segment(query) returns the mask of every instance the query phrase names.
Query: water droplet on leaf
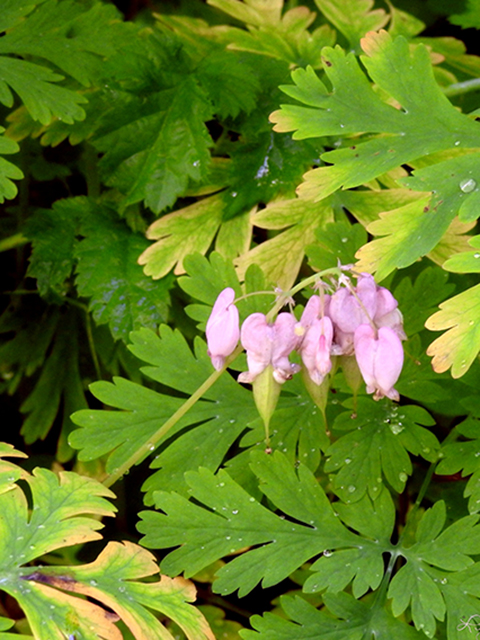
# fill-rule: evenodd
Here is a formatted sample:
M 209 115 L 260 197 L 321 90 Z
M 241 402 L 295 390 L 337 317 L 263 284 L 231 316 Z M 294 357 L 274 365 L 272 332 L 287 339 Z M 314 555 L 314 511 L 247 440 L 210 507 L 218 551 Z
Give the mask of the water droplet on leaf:
M 459 186 L 460 186 L 461 191 L 465 193 L 469 193 L 476 189 L 477 184 L 476 181 L 470 178 L 471 179 L 466 179 L 461 181 Z

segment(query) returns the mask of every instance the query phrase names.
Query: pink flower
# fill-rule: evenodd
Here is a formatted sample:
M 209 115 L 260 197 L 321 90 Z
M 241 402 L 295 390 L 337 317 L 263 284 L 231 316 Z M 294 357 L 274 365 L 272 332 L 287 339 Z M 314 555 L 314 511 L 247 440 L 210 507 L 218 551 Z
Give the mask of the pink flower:
M 345 334 L 353 333 L 360 324 L 367 323 L 373 318 L 376 312 L 377 304 L 377 287 L 372 276 L 368 274 L 361 274 L 358 279 L 357 285 L 355 290 L 356 298 L 348 288 L 342 288 L 336 291 L 331 299 L 329 311 L 329 315 L 339 330 Z
M 362 324 L 355 330 L 354 337 L 355 356 L 363 378 L 367 386 L 367 393 L 375 393 L 374 398 L 377 400 L 385 396 L 393 400 L 399 400 L 399 395 L 393 386 L 399 378 L 403 364 L 403 349 L 400 339 L 395 331 L 389 327 L 381 327 L 378 331 L 378 336 L 375 335 L 375 331 L 370 324 Z
M 265 315 L 261 313 L 254 313 L 247 317 L 241 328 L 241 343 L 246 350 L 248 367 L 248 372 L 241 373 L 238 378 L 238 382 L 252 382 L 270 363 L 273 368 L 273 376 L 277 382 L 283 383 L 299 370 L 299 366 L 289 362 L 288 355 L 296 348 L 299 339 L 295 332 L 296 318 L 288 313 L 279 313 L 274 324 L 268 324 Z
M 221 370 L 224 365 L 225 359 L 228 356 L 235 350 L 240 336 L 239 321 L 239 313 L 233 302 L 235 298 L 235 292 L 232 288 L 228 287 L 221 292 L 216 300 L 206 326 L 206 334 L 208 349 L 208 353 L 216 370 Z
M 329 317 L 325 317 L 314 320 L 308 329 L 302 343 L 301 350 L 301 357 L 310 377 L 315 384 L 320 385 L 323 381 L 325 376 L 330 372 L 332 365 L 330 357 L 333 338 L 333 325 Z

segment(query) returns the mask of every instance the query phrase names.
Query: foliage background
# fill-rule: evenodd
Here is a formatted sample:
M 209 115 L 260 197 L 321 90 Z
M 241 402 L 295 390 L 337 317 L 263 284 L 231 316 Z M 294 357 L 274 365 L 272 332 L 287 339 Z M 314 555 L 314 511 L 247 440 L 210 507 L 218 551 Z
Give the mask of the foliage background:
M 0 198 L 0 256 L 3 278 L 0 324 L 2 445 L 0 471 L 0 638 L 242 638 L 262 640 L 312 638 L 459 638 L 475 630 L 480 604 L 478 515 L 480 502 L 478 366 L 480 301 L 477 222 L 480 194 L 478 109 L 480 5 L 474 0 L 372 2 L 368 0 L 153 2 L 108 3 L 95 0 L 0 0 Z M 231 285 L 238 293 L 290 288 L 300 279 L 340 261 L 370 272 L 393 291 L 404 315 L 406 363 L 398 385 L 401 403 L 375 402 L 358 385 L 353 394 L 345 362 L 332 379 L 328 403 L 311 396 L 300 375 L 286 384 L 271 422 L 271 456 L 265 454 L 264 429 L 250 392 L 227 373 L 213 373 L 202 334 L 218 291 Z M 260 295 L 239 302 L 241 316 L 271 308 L 272 296 Z M 230 365 L 233 373 L 246 368 L 242 355 Z M 297 310 L 307 301 L 300 293 Z

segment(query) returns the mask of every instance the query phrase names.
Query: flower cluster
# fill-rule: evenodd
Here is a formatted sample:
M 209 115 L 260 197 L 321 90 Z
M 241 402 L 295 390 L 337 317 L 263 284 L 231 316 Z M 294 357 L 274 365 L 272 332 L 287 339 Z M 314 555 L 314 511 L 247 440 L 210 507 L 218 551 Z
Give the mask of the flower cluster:
M 401 340 L 406 338 L 397 301 L 386 288 L 378 286 L 370 274 L 360 274 L 355 288 L 346 276 L 340 276 L 336 291 L 330 295 L 321 290 L 319 295 L 311 295 L 299 322 L 292 313 L 279 313 L 272 324 L 263 313 L 254 313 L 247 317 L 240 330 L 237 310 L 234 304 L 235 296 L 233 289 L 227 288 L 218 296 L 207 324 L 206 334 L 209 354 L 214 367 L 219 370 L 223 367 L 225 360 L 236 348 L 239 338 L 247 356 L 248 371 L 240 374 L 238 382 L 253 382 L 268 366 L 272 367 L 274 379 L 281 384 L 292 377 L 302 367 L 289 361 L 289 356 L 295 349 L 299 354 L 310 379 L 319 386 L 332 369 L 332 357 L 338 355 L 354 355 L 368 392 L 374 394 L 375 400 L 386 396 L 396 401 L 400 397 L 394 387 L 403 366 L 403 351 Z

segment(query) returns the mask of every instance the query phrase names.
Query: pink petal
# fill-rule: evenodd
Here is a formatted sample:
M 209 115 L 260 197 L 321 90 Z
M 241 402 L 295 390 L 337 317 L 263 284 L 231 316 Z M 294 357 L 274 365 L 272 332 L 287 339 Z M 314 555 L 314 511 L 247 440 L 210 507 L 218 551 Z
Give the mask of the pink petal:
M 212 363 L 215 369 L 219 370 L 223 367 L 226 357 L 230 355 L 236 348 L 240 335 L 238 310 L 233 303 L 236 294 L 232 288 L 226 288 L 218 296 L 206 325 L 206 336 L 208 348 L 208 355 L 212 358 Z

